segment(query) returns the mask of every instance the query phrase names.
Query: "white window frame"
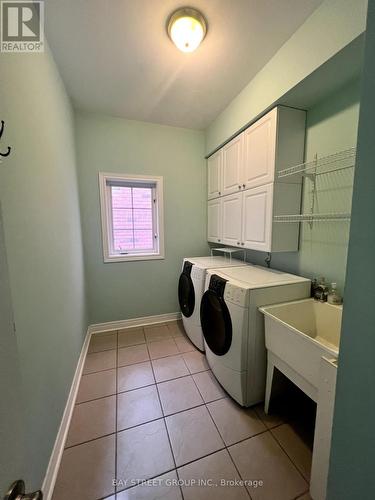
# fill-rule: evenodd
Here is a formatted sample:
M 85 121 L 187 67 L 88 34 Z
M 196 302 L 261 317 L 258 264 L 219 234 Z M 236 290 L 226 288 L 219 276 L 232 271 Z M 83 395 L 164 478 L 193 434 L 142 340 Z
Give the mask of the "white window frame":
M 137 175 L 99 172 L 99 187 L 101 216 L 103 255 L 104 263 L 161 259 L 165 259 L 164 248 L 164 222 L 163 199 L 163 177 L 158 176 Z M 154 251 L 137 251 L 129 252 L 125 255 L 115 253 L 113 249 L 112 224 L 112 209 L 110 183 L 113 182 L 139 184 L 140 188 L 143 184 L 155 185 L 153 192 L 154 207 L 153 214 L 154 219 L 153 226 L 156 230 L 154 236 L 156 245 Z

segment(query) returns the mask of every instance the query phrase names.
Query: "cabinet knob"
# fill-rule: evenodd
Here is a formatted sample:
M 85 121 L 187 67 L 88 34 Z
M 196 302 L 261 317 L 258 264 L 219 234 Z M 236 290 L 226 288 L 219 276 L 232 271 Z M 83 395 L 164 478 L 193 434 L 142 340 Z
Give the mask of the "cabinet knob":
M 219 242 L 222 240 L 218 239 L 218 243 Z
M 242 242 L 241 245 L 244 245 L 244 242 Z
M 239 184 L 238 189 L 241 189 L 242 186 L 240 185 Z
M 219 191 L 218 194 L 221 195 L 221 191 Z
M 238 240 L 237 245 L 240 245 L 240 242 Z
M 242 185 L 244 189 L 246 186 L 244 183 L 243 185 Z

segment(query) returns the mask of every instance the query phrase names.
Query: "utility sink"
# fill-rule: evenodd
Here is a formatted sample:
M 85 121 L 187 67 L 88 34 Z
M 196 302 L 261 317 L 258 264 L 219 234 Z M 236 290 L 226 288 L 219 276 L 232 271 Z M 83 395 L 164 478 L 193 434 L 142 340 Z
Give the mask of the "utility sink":
M 319 372 L 322 357 L 338 358 L 342 311 L 342 306 L 338 306 L 320 302 L 313 299 L 305 299 L 296 301 L 259 308 L 265 317 L 265 340 L 268 356 L 267 386 L 266 393 L 266 409 L 268 409 L 268 401 L 272 384 L 273 370 L 274 366 L 281 371 L 316 402 L 319 382 Z

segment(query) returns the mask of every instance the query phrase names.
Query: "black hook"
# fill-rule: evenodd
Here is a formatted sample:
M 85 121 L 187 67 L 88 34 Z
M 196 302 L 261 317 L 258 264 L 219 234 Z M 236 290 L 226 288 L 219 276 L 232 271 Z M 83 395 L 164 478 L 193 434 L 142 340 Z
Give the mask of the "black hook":
M 11 147 L 8 146 L 7 151 L 8 152 L 4 153 L 0 152 L 0 155 L 3 157 L 8 157 L 11 151 Z M 0 137 L 1 139 L 4 129 L 4 125 L 5 125 L 3 120 L 1 120 Z

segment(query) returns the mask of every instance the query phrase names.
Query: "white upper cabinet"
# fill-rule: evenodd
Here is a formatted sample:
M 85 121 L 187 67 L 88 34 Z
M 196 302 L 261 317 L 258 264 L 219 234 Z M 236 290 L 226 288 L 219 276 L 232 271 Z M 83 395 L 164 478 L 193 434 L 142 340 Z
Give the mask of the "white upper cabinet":
M 213 155 L 207 160 L 208 188 L 208 199 L 216 198 L 222 195 L 222 161 L 223 153 L 222 149 Z
M 227 195 L 238 191 L 242 189 L 242 155 L 243 149 L 242 147 L 243 139 L 242 135 L 239 135 L 223 147 L 222 179 L 222 194 Z
M 242 226 L 241 222 L 242 218 L 242 192 L 222 197 L 222 243 L 233 246 L 240 246 L 242 241 L 241 234 L 242 236 Z
M 244 188 L 247 189 L 269 183 L 274 181 L 275 171 L 276 140 L 277 124 L 277 108 L 274 109 L 243 132 L 243 165 L 242 167 Z
M 208 217 L 207 230 L 207 237 L 208 241 L 217 243 L 221 243 L 222 223 L 222 213 L 221 215 L 222 199 L 218 198 L 213 200 L 208 201 L 208 208 L 207 213 Z
M 273 216 L 300 213 L 302 178 L 297 176 L 278 178 L 278 172 L 286 168 L 304 162 L 305 123 L 306 115 L 305 111 L 279 105 L 241 133 L 208 159 L 208 240 L 233 246 L 267 252 L 278 252 L 297 251 L 299 243 L 299 225 L 288 223 L 282 224 L 275 221 Z
M 267 252 L 271 252 L 272 223 L 273 207 L 273 183 L 247 190 L 243 193 L 242 204 L 243 202 L 242 233 L 242 242 L 245 248 L 250 248 L 256 250 Z

